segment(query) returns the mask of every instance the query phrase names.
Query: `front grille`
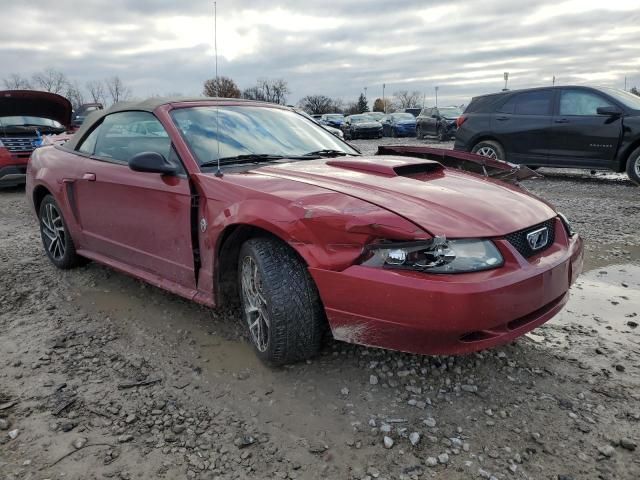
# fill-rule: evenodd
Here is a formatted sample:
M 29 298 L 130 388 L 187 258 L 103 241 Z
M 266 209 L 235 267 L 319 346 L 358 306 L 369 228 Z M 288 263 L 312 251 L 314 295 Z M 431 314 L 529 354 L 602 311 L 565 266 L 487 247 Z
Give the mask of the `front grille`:
M 528 258 L 544 251 L 550 247 L 555 241 L 555 218 L 554 218 L 543 223 L 506 235 L 505 237 L 523 257 Z M 548 238 L 546 243 L 543 247 L 536 250 L 532 249 L 527 240 L 527 234 L 541 228 L 546 226 L 548 230 Z
M 34 148 L 33 142 L 38 139 L 35 137 L 27 137 L 15 138 L 17 137 L 10 138 L 0 137 L 0 141 L 4 146 L 8 150 L 13 153 L 20 152 L 32 152 Z

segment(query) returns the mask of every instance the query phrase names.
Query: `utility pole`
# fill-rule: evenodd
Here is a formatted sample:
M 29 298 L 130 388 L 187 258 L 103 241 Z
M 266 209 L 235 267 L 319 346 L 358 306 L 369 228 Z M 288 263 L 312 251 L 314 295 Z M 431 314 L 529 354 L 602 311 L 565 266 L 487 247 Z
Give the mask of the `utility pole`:
M 383 83 L 382 88 L 382 89 L 383 109 L 385 114 L 387 113 L 386 110 L 387 110 L 386 106 L 385 93 L 385 83 Z
M 555 81 L 556 79 L 555 74 L 552 79 L 552 85 L 555 86 Z
M 627 77 L 625 74 L 624 81 L 624 90 L 627 91 Z
M 437 108 L 438 104 L 438 94 L 439 86 L 435 86 L 435 105 Z
M 506 91 L 507 89 L 508 80 L 509 76 L 509 72 L 504 72 L 504 83 L 505 81 L 504 89 L 502 90 Z

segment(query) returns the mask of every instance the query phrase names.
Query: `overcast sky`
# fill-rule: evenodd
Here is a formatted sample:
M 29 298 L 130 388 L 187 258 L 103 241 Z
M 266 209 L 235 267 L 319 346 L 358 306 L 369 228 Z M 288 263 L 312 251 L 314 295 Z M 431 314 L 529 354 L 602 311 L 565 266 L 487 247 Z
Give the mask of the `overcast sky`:
M 472 95 L 500 90 L 503 86 L 503 72 L 510 71 L 509 88 L 550 85 L 554 74 L 558 83 L 600 84 L 623 88 L 626 75 L 629 87 L 640 84 L 640 0 L 495 0 L 483 1 L 369 0 L 280 1 L 219 0 L 218 5 L 218 32 L 219 74 L 232 77 L 243 88 L 253 85 L 258 77 L 285 78 L 291 87 L 290 103 L 308 94 L 323 94 L 351 101 L 366 87 L 370 102 L 382 94 L 382 83 L 386 83 L 386 95 L 402 89 L 424 91 L 427 105 L 433 103 L 434 86 L 439 86 L 439 103 L 467 103 Z M 3 0 L 0 21 L 0 79 L 14 72 L 28 76 L 45 67 L 57 68 L 83 85 L 88 81 L 118 74 L 139 98 L 155 94 L 200 95 L 203 81 L 213 75 L 213 2 L 192 0 L 55 0 L 23 2 Z

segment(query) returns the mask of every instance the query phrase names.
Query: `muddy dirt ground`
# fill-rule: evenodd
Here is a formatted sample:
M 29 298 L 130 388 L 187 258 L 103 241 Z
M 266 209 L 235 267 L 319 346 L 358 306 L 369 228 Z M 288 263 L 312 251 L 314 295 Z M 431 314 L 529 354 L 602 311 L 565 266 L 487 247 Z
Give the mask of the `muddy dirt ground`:
M 237 311 L 211 311 L 93 263 L 72 271 L 56 271 L 43 254 L 37 225 L 20 188 L 0 191 L 0 479 L 245 479 L 554 479 L 640 479 L 640 245 L 640 190 L 619 174 L 541 169 L 546 178 L 524 182 L 528 189 L 556 204 L 586 240 L 586 270 L 572 290 L 572 298 L 560 316 L 510 345 L 465 357 L 426 357 L 366 348 L 328 341 L 319 358 L 281 369 L 269 369 L 258 362 L 244 336 Z M 374 150 L 379 141 L 357 141 L 365 152 Z

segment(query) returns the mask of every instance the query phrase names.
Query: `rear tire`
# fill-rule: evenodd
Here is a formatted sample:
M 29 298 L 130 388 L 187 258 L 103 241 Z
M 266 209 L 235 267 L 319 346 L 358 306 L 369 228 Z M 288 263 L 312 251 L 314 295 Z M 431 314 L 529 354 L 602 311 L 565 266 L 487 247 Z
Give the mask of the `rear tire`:
M 324 336 L 326 323 L 324 312 L 317 289 L 303 261 L 285 244 L 278 240 L 265 237 L 248 239 L 241 247 L 238 264 L 238 277 L 243 317 L 252 344 L 258 357 L 266 363 L 275 366 L 305 360 L 317 354 Z
M 490 158 L 501 160 L 506 160 L 506 156 L 503 148 L 498 142 L 490 140 L 486 140 L 477 143 L 472 149 L 472 153 L 473 153 Z
M 627 160 L 626 171 L 628 176 L 631 181 L 637 185 L 640 185 L 640 148 L 638 148 L 632 152 Z
M 86 262 L 85 259 L 77 255 L 74 244 L 61 211 L 53 196 L 49 194 L 44 197 L 39 206 L 39 219 L 41 236 L 45 252 L 52 263 L 57 267 L 61 269 L 68 269 L 76 267 Z

